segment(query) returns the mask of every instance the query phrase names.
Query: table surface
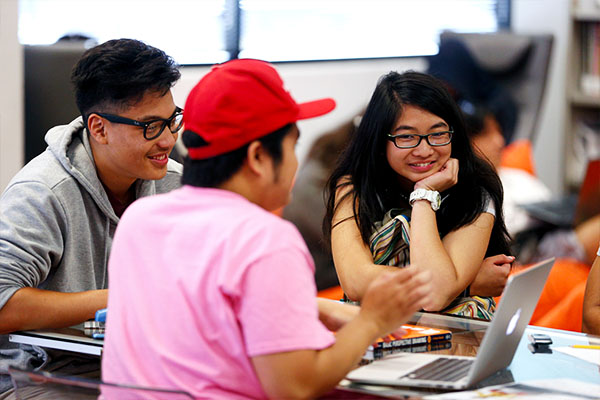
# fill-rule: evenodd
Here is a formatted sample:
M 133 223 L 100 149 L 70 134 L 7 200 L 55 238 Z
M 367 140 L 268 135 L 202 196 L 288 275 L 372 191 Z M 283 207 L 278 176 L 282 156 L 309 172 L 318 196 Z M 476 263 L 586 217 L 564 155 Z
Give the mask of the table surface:
M 551 351 L 552 348 L 577 344 L 585 345 L 589 344 L 600 345 L 600 337 L 580 333 L 530 326 L 528 327 L 520 342 L 512 362 L 509 367 L 481 381 L 476 387 L 481 387 L 514 382 L 523 382 L 543 379 L 566 378 L 600 385 L 600 366 L 556 351 Z M 490 322 L 430 313 L 416 313 L 408 323 L 436 328 L 447 329 L 453 332 L 450 349 L 431 351 L 431 353 L 469 356 L 475 356 Z M 82 326 L 49 331 L 34 331 L 16 332 L 10 335 L 11 341 L 86 353 L 101 355 L 103 341 L 85 337 Z M 337 389 L 326 396 L 326 398 L 362 399 L 387 397 L 396 398 L 419 398 L 426 394 L 438 393 L 434 390 L 360 385 L 344 381 Z M 549 353 L 531 353 L 527 333 L 547 333 L 553 340 Z
M 20 331 L 9 334 L 9 341 L 17 343 L 36 345 L 42 347 L 100 356 L 102 352 L 104 342 L 85 335 L 83 324 L 74 327 L 48 330 L 42 330 Z
M 528 326 L 519 344 L 512 362 L 509 367 L 481 381 L 476 387 L 482 387 L 517 382 L 521 383 L 529 381 L 545 379 L 568 378 L 589 383 L 600 384 L 600 365 L 590 363 L 557 351 L 552 351 L 552 347 L 562 347 L 577 344 L 586 345 L 591 344 L 600 346 L 600 337 L 586 334 L 532 326 Z M 430 352 L 436 354 L 475 356 L 488 326 L 489 322 L 437 314 L 423 313 L 418 313 L 408 322 L 412 324 L 451 330 L 453 334 L 450 348 Z M 363 399 L 378 397 L 405 398 L 419 398 L 427 394 L 440 393 L 434 390 L 392 387 L 359 385 L 344 380 L 339 388 L 327 396 L 327 398 L 344 398 Z M 539 352 L 533 353 L 527 337 L 528 333 L 543 333 L 549 335 L 553 341 L 548 352 Z

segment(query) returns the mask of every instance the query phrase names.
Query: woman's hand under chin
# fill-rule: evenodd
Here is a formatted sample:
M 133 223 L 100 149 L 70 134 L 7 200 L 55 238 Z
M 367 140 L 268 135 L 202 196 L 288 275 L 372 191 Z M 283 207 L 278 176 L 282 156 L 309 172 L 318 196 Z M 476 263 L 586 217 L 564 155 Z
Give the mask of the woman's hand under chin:
M 442 168 L 437 172 L 415 183 L 414 189 L 423 188 L 421 189 L 434 190 L 440 192 L 442 192 L 454 186 L 458 181 L 459 161 L 454 158 L 449 158 Z

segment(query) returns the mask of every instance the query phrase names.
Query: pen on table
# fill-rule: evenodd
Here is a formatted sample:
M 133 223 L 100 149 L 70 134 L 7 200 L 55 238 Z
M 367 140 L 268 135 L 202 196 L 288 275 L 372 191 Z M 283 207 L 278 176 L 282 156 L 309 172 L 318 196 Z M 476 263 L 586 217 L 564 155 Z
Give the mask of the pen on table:
M 600 350 L 600 345 L 571 345 L 570 347 L 574 348 L 589 349 L 593 349 Z

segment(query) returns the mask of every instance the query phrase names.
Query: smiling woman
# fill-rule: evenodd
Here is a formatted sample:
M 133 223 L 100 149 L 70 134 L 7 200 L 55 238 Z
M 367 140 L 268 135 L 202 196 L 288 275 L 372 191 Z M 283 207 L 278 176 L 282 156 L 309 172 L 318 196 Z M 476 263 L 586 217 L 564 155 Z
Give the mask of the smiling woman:
M 433 310 L 490 319 L 495 307 L 493 299 L 470 295 L 467 288 L 477 278 L 485 256 L 509 252 L 508 239 L 501 211 L 502 203 L 502 189 L 497 175 L 489 165 L 475 155 L 467 138 L 460 111 L 441 83 L 429 75 L 413 72 L 401 74 L 392 71 L 380 80 L 357 129 L 328 183 L 328 198 L 325 228 L 330 237 L 335 266 L 343 289 L 349 299 L 360 301 L 368 284 L 384 271 L 407 266 L 431 271 L 435 290 Z
M 431 113 L 413 105 L 405 105 L 393 131 L 394 135 L 388 135 L 389 141 L 386 146 L 386 157 L 391 168 L 398 174 L 398 178 L 403 184 L 405 191 L 410 192 L 414 183 L 423 179 L 441 170 L 445 167 L 450 157 L 452 146 L 450 128 L 444 120 Z

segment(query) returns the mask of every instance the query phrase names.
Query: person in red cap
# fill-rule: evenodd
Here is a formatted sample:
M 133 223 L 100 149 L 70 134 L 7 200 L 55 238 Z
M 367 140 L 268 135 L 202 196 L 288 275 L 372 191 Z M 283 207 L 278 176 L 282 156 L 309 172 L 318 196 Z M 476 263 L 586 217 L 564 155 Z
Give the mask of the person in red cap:
M 336 105 L 331 98 L 298 104 L 288 93 L 275 69 L 264 61 L 244 59 L 215 66 L 190 92 L 185 106 L 183 142 L 190 150 L 183 169 L 183 187 L 170 193 L 138 201 L 127 209 L 115 234 L 109 266 L 109 291 L 107 325 L 103 357 L 103 379 L 108 382 L 177 389 L 201 398 L 310 398 L 328 392 L 358 363 L 370 343 L 395 329 L 428 302 L 428 277 L 408 270 L 374 280 L 360 308 L 315 298 L 314 263 L 296 227 L 270 212 L 287 204 L 298 163 L 293 149 L 299 136 L 296 121 L 329 113 Z M 335 337 L 329 330 L 340 328 Z

